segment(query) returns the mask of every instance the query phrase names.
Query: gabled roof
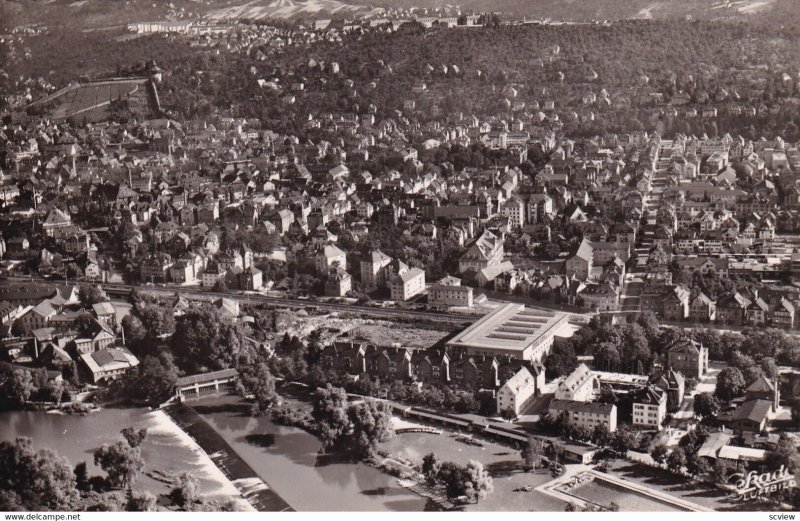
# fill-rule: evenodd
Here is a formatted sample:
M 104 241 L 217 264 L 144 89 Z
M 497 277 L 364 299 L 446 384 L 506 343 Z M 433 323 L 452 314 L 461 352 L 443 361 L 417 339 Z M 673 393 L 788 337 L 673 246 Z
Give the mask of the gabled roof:
M 100 302 L 93 305 L 92 307 L 97 316 L 104 315 L 114 314 L 116 311 L 112 303 L 110 302 Z
M 768 417 L 772 407 L 772 402 L 768 400 L 758 399 L 744 401 L 731 415 L 731 419 L 737 421 L 746 420 L 758 423 L 760 423 Z
M 533 376 L 526 367 L 521 367 L 518 372 L 505 383 L 502 388 L 506 388 L 515 394 L 519 393 L 524 388 L 531 387 L 531 386 L 535 387 L 535 380 Z
M 588 262 L 591 262 L 593 258 L 593 254 L 594 250 L 591 243 L 588 239 L 584 238 L 574 256 Z
M 672 345 L 668 348 L 668 352 L 673 353 L 686 353 L 699 354 L 700 350 L 703 348 L 701 344 L 693 340 L 684 338 L 683 339 L 679 339 L 672 343 Z
M 761 375 L 747 387 L 746 392 L 770 392 L 770 393 L 775 391 L 775 386 L 774 382 L 763 375 Z

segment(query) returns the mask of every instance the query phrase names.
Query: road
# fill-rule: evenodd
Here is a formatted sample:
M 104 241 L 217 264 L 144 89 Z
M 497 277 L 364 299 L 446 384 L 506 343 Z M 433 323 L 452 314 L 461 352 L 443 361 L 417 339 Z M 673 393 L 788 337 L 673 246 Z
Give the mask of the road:
M 620 297 L 620 310 L 628 312 L 636 312 L 641 310 L 640 294 L 643 288 L 643 283 L 647 270 L 646 266 L 650 250 L 654 247 L 657 227 L 658 210 L 661 204 L 661 198 L 667 182 L 667 173 L 671 160 L 672 140 L 662 140 L 653 158 L 651 182 L 643 198 L 643 207 L 646 223 L 641 229 L 642 238 L 640 245 L 635 251 L 634 266 L 626 277 L 626 283 L 623 288 Z

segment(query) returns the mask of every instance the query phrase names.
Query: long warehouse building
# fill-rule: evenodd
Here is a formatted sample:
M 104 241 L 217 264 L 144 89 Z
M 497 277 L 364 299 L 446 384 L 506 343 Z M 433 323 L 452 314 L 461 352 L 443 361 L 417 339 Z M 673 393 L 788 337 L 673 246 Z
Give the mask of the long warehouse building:
M 508 303 L 498 307 L 461 332 L 446 344 L 449 352 L 453 353 L 466 352 L 467 355 L 510 356 L 517 359 L 539 362 L 550 352 L 555 338 L 569 323 L 567 314 L 542 310 L 526 308 L 524 304 Z

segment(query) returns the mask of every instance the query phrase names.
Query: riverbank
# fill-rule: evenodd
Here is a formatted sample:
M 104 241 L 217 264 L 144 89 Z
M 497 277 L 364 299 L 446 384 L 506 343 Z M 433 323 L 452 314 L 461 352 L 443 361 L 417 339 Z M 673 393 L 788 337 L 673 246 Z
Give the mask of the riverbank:
M 190 406 L 183 404 L 176 404 L 163 408 L 163 412 L 184 435 L 195 443 L 207 456 L 212 466 L 229 481 L 239 494 L 246 499 L 251 508 L 258 511 L 295 511 L 292 507 L 263 481 L 257 474 L 205 420 Z

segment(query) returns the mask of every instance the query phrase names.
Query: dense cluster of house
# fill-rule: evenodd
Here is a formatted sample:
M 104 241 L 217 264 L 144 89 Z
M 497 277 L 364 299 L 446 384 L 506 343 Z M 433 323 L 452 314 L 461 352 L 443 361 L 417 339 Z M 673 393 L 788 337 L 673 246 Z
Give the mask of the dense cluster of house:
M 553 418 L 565 413 L 574 425 L 592 430 L 600 425 L 614 432 L 622 418 L 635 427 L 650 430 L 661 430 L 668 413 L 679 411 L 684 399 L 686 378 L 700 379 L 708 371 L 708 353 L 706 348 L 690 340 L 679 340 L 668 348 L 665 368 L 657 368 L 648 376 L 590 370 L 585 364 L 581 364 L 568 376 L 559 383 L 548 409 Z M 604 399 L 604 394 L 614 396 L 613 400 Z
M 3 334 L 1 358 L 21 367 L 33 366 L 46 368 L 58 374 L 70 366 L 82 370 L 86 381 L 97 384 L 115 379 L 139 364 L 138 358 L 123 346 L 123 340 L 118 337 L 117 311 L 111 302 L 99 302 L 84 310 L 78 299 L 78 287 L 73 285 L 35 285 L 15 286 L 0 288 L 0 317 L 2 321 Z
M 509 357 L 470 356 L 461 351 L 434 349 L 415 350 L 397 346 L 384 346 L 352 341 L 334 341 L 322 351 L 320 361 L 324 369 L 332 370 L 341 375 L 361 376 L 378 379 L 384 382 L 398 381 L 426 386 L 448 387 L 476 393 L 480 391 L 497 392 L 498 400 L 509 399 L 508 406 L 519 402 L 519 410 L 532 397 L 540 393 L 544 384 L 544 368 L 541 364 Z

